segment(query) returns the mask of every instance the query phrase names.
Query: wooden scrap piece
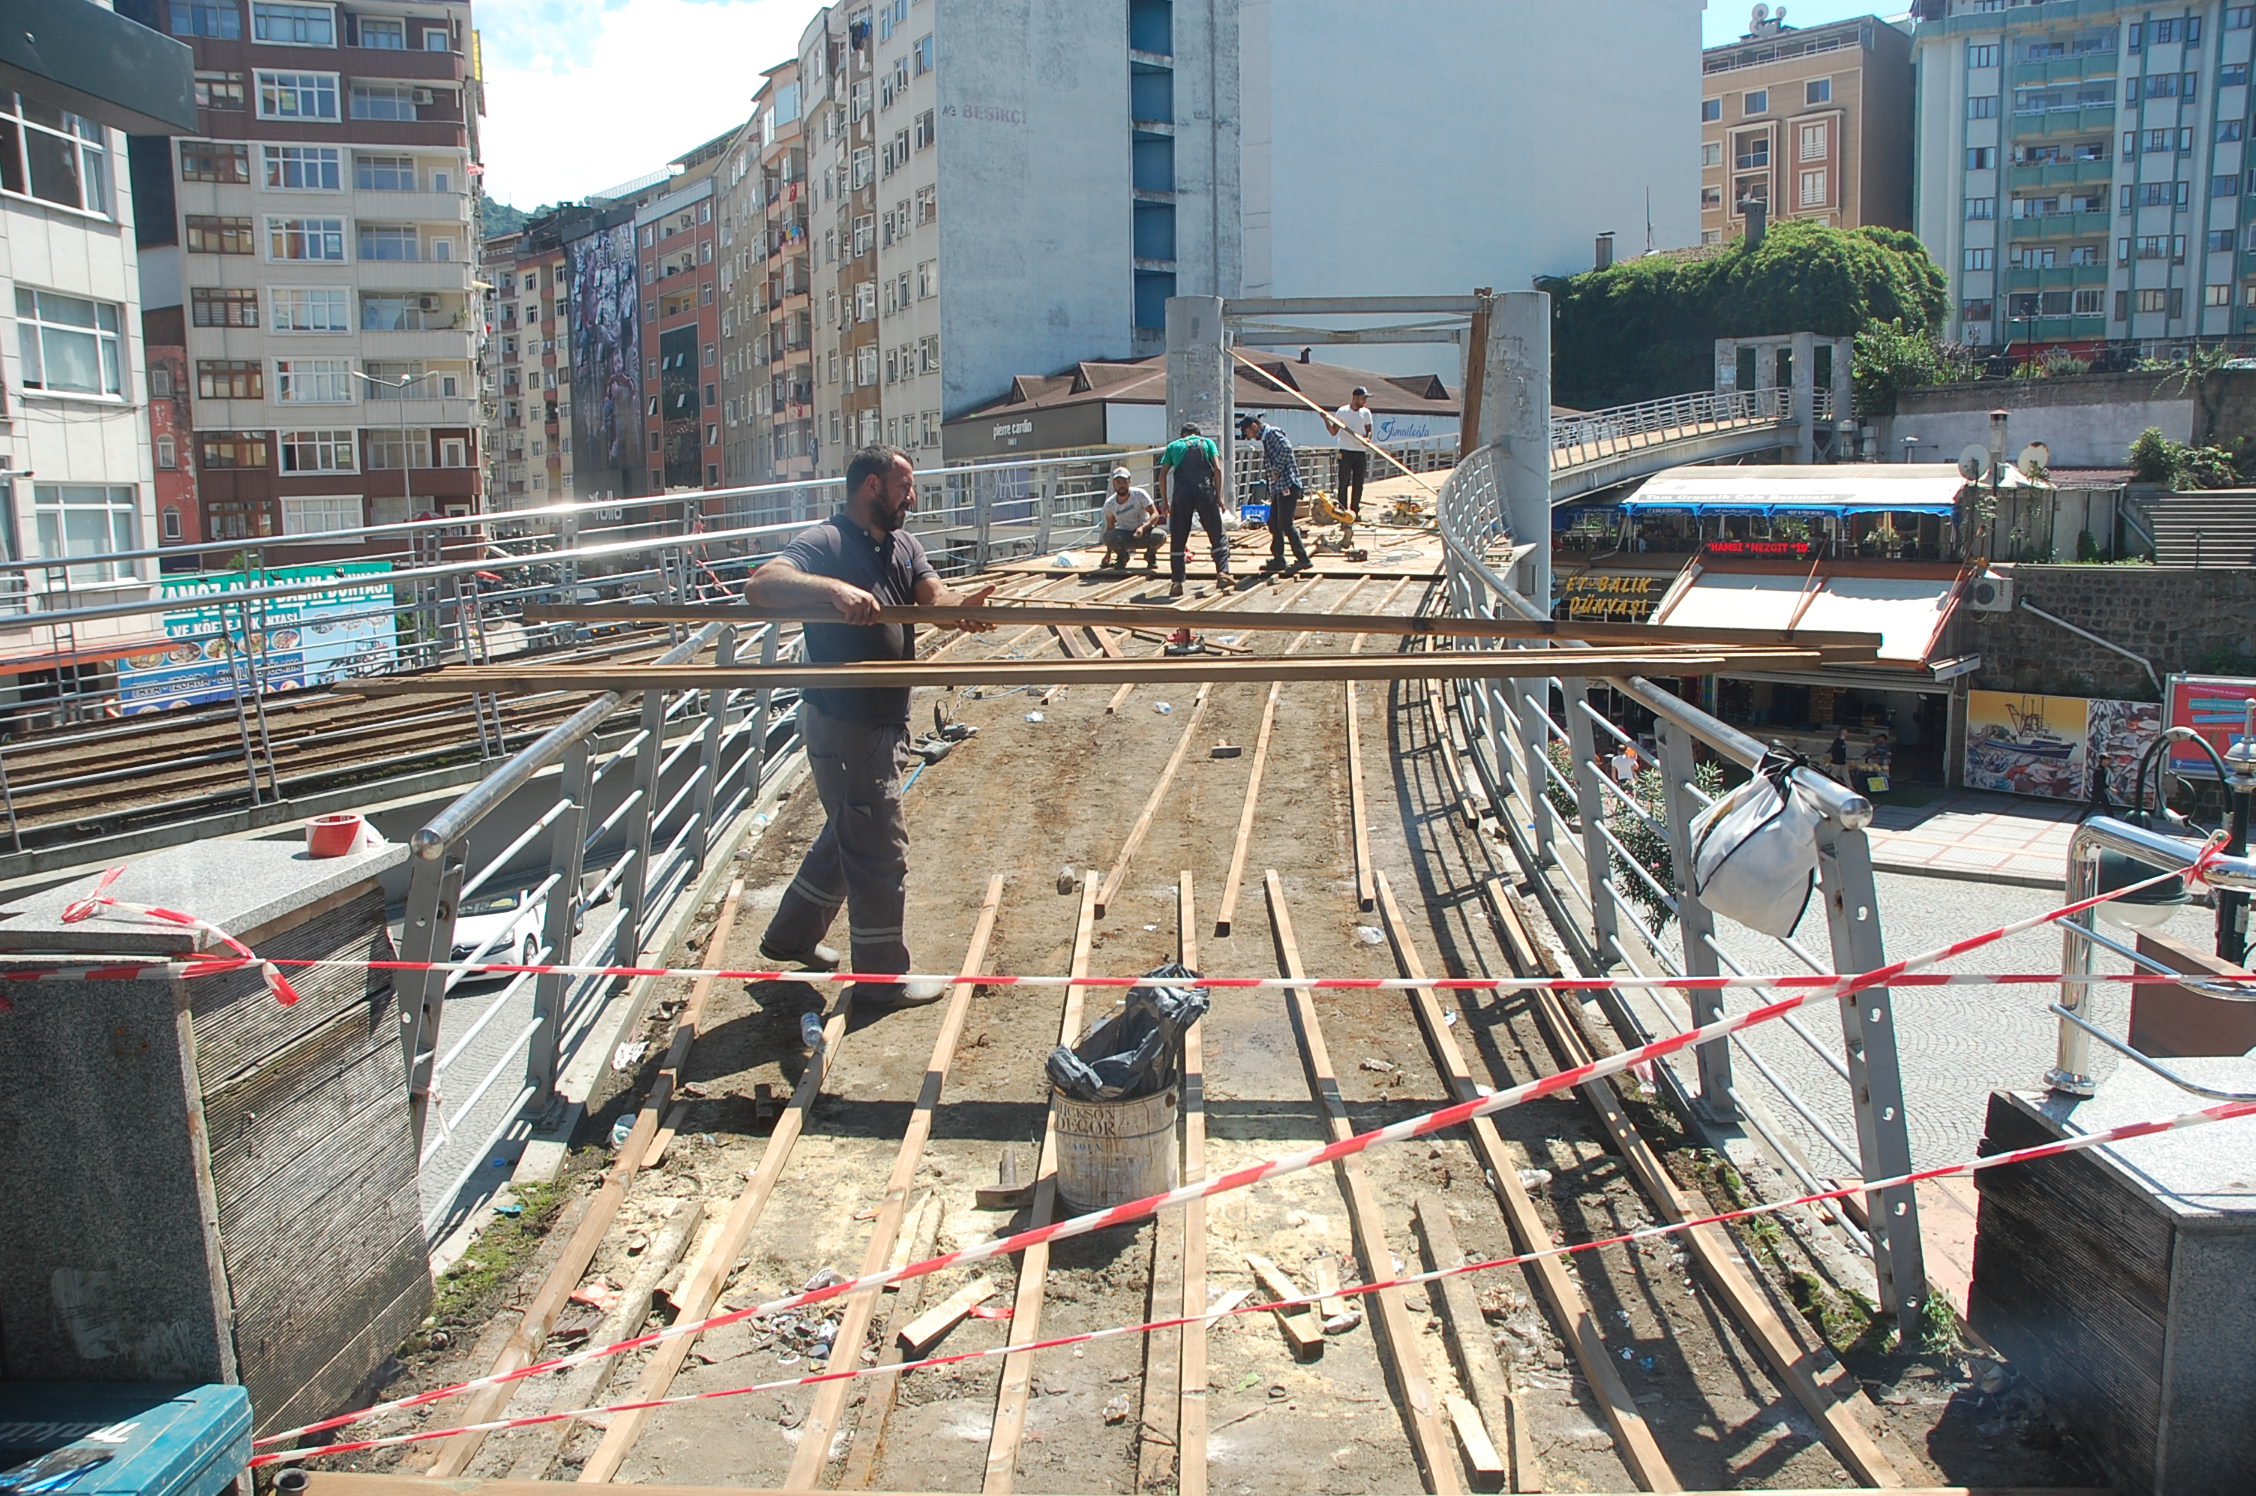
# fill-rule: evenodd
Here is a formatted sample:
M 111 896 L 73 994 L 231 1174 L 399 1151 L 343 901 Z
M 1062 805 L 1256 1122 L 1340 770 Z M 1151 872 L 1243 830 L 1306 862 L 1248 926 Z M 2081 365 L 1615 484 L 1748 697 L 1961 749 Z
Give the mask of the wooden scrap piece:
M 995 1285 L 984 1276 L 979 1276 L 898 1331 L 898 1341 L 912 1356 L 921 1357 L 972 1310 L 996 1292 Z
M 1322 1354 L 1324 1340 L 1322 1323 L 1312 1308 L 1306 1305 L 1295 1308 L 1278 1310 L 1275 1315 L 1298 1359 L 1312 1359 Z M 1304 1298 L 1304 1291 L 1268 1258 L 1257 1254 L 1243 1254 L 1249 1268 L 1264 1291 L 1277 1301 Z
M 1466 1398 L 1449 1393 L 1444 1400 L 1453 1427 L 1477 1488 L 1481 1490 L 1497 1490 L 1506 1484 L 1508 1473 L 1503 1460 L 1483 1423 L 1480 1412 Z

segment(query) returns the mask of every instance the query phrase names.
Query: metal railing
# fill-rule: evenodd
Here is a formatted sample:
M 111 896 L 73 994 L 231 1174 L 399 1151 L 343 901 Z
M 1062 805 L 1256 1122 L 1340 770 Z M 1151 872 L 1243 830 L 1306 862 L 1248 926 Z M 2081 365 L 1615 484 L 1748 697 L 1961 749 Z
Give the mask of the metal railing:
M 1792 419 L 1791 391 L 1783 388 L 1697 393 L 1553 419 L 1552 442 L 1554 468 L 1571 467 L 1666 442 L 1737 427 L 1783 423 Z
M 1731 775 L 1753 769 L 1764 745 L 1641 677 L 1577 677 L 1564 670 L 1550 678 L 1455 682 L 1455 707 L 1492 806 L 1574 958 L 1587 974 L 1616 969 L 1643 975 L 1712 975 L 1749 970 L 1869 971 L 1885 963 L 1884 941 L 1866 832 L 1871 803 L 1810 769 L 1796 771 L 1795 785 L 1821 812 L 1817 898 L 1830 948 L 1824 960 L 1796 940 L 1779 941 L 1727 921 L 1705 906 L 1681 872 L 1691 865 L 1690 824 L 1712 800 L 1701 784 L 1703 762 Z M 1692 1118 L 1744 1122 L 1805 1187 L 1820 1192 L 1839 1168 L 1818 1164 L 1773 1116 L 1774 1103 L 1793 1113 L 1803 1132 L 1863 1179 L 1898 1177 L 1913 1166 L 1890 994 L 1876 988 L 1839 1002 L 1839 1042 L 1813 1030 L 1814 1012 L 1788 1015 L 1781 1030 L 1755 1031 L 1699 1046 L 1689 1079 L 1663 1067 L 1669 1098 Z M 1449 601 L 1457 616 L 1543 620 L 1550 615 L 1513 589 L 1498 572 L 1512 553 L 1496 448 L 1484 446 L 1459 465 L 1443 488 L 1440 505 Z M 1868 1197 L 1870 1229 L 1831 1211 L 1844 1236 L 1872 1259 L 1883 1306 L 1909 1325 L 1926 1294 L 1915 1198 L 1903 1187 Z M 1659 804 L 1618 784 L 1603 763 L 1622 731 L 1591 703 L 1589 688 L 1602 682 L 1654 716 L 1658 746 Z M 1747 993 L 1700 992 L 1685 1001 L 1609 993 L 1609 1015 L 1631 1043 L 1713 1021 L 1731 1004 L 1760 1001 Z M 1765 390 L 1707 408 L 1754 420 L 1783 408 Z M 1786 1070 L 1813 1067 L 1840 1084 L 1830 1097 L 1814 1095 Z M 1652 403 L 1648 431 L 1691 424 L 1661 411 L 1708 398 Z M 1776 1045 L 1805 1046 L 1812 1065 L 1781 1065 Z

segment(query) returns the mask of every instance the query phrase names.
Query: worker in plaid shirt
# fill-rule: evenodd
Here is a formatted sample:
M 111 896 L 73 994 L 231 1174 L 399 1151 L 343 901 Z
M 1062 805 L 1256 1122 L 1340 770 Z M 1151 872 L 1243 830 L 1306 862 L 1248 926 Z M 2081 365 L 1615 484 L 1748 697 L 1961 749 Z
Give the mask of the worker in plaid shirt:
M 1303 490 L 1293 446 L 1280 428 L 1266 424 L 1258 414 L 1248 412 L 1238 420 L 1238 437 L 1261 442 L 1269 492 L 1269 521 L 1272 555 L 1263 570 L 1274 571 L 1307 569 L 1311 564 L 1309 554 L 1295 522 Z M 1288 541 L 1296 559 L 1288 568 L 1284 555 Z

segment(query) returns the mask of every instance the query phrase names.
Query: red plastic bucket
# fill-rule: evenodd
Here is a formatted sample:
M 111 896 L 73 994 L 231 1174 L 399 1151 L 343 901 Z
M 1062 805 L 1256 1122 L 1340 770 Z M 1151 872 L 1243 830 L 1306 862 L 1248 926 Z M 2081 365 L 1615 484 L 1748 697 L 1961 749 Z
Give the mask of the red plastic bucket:
M 359 814 L 344 813 L 319 816 L 306 821 L 308 855 L 313 858 L 332 858 L 350 855 L 360 841 L 365 822 Z

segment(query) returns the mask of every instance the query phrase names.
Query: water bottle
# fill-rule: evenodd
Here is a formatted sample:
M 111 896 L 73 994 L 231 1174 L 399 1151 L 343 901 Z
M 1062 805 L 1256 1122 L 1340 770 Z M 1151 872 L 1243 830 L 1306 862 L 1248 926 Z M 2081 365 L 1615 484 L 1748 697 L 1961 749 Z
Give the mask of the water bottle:
M 818 1050 L 822 1047 L 823 1033 L 823 1026 L 820 1015 L 814 1012 L 803 1013 L 800 1023 L 800 1036 L 804 1047 L 810 1050 Z

